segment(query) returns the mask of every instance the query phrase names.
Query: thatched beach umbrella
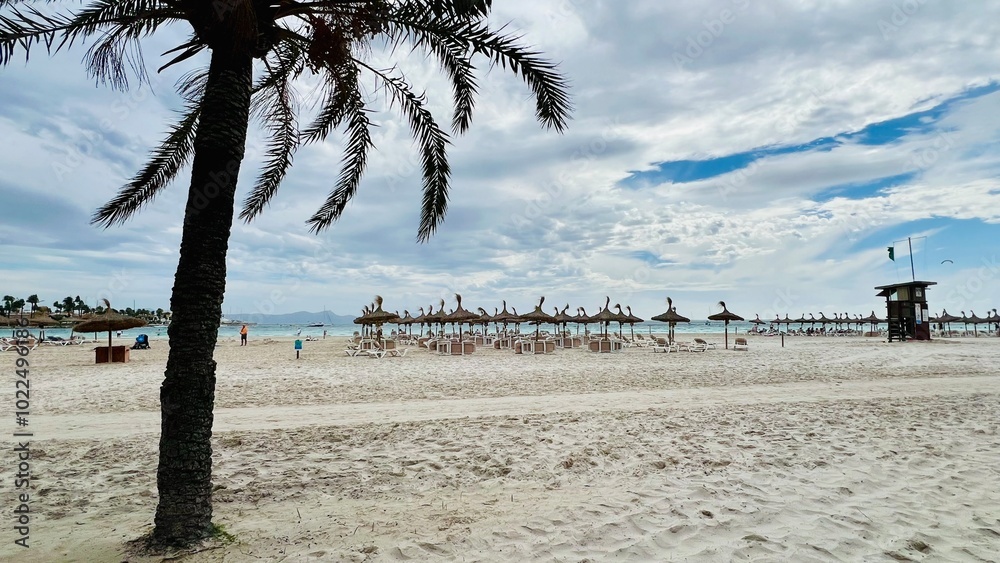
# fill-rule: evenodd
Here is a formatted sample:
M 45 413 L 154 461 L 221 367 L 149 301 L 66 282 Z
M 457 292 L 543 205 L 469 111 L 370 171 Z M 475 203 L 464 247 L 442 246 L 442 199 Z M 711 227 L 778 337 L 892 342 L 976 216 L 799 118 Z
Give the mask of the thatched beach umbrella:
M 517 313 L 516 308 L 512 306 L 511 308 L 512 312 L 510 317 L 510 321 L 515 325 L 515 332 L 519 334 L 519 326 L 521 323 L 528 322 L 525 318 Z
M 525 321 L 536 325 L 536 340 L 539 335 L 540 325 L 544 323 L 555 323 L 555 317 L 543 311 L 542 308 L 545 298 L 546 297 L 542 296 L 539 303 L 532 312 L 527 313 L 521 316 Z
M 420 314 L 412 319 L 412 324 L 419 324 L 420 332 L 419 336 L 423 337 L 423 326 L 426 322 L 426 316 L 423 307 L 419 307 L 418 310 Z
M 652 317 L 651 320 L 668 323 L 668 343 L 674 343 L 674 328 L 679 322 L 689 323 L 690 319 L 681 315 L 676 312 L 676 307 L 672 305 L 672 299 L 667 297 L 668 310 L 665 313 Z
M 728 325 L 730 321 L 743 321 L 744 319 L 738 315 L 729 312 L 724 301 L 721 301 L 717 304 L 722 307 L 723 311 L 722 312 L 707 316 L 709 320 L 713 320 L 724 321 L 725 325 L 725 337 L 724 335 L 725 348 L 728 349 Z
M 557 312 L 554 316 L 555 322 L 562 325 L 562 332 L 565 333 L 569 322 L 575 322 L 577 317 L 569 316 L 566 312 L 570 306 L 566 304 L 563 310 L 559 312 L 557 307 Z
M 444 299 L 440 300 L 438 312 L 434 313 L 434 306 L 429 306 L 429 311 L 424 316 L 425 321 L 432 329 L 434 324 L 439 324 L 439 337 L 444 331 L 444 323 L 443 319 L 446 314 L 444 310 Z
M 598 313 L 590 317 L 591 322 L 596 322 L 604 325 L 603 338 L 608 339 L 608 328 L 611 322 L 619 322 L 620 317 L 611 312 L 609 308 L 610 302 L 610 298 L 609 295 L 606 299 L 606 304 Z
M 411 315 L 408 310 L 404 310 L 404 316 L 397 321 L 399 325 L 407 327 L 407 334 L 412 334 L 412 325 L 414 324 L 415 320 Z
M 634 324 L 643 323 L 644 319 L 638 317 L 633 314 L 630 306 L 626 306 L 628 323 L 630 326 L 630 330 L 633 341 L 635 337 L 634 332 Z
M 469 323 L 470 325 L 475 321 L 480 321 L 480 315 L 466 310 L 462 306 L 462 297 L 458 294 L 454 294 L 457 301 L 457 306 L 454 311 L 444 316 L 443 321 L 454 324 L 452 325 L 458 324 L 458 332 L 461 337 L 462 332 L 461 328 L 463 323 Z
M 112 332 L 145 326 L 147 324 L 144 320 L 133 317 L 126 316 L 116 312 L 112 309 L 109 301 L 104 298 L 105 308 L 105 312 L 99 315 L 95 315 L 89 320 L 79 323 L 73 327 L 72 331 L 83 333 L 108 331 L 108 343 L 109 349 L 112 345 Z
M 986 319 L 977 316 L 971 309 L 970 311 L 971 314 L 968 319 L 968 322 L 972 324 L 974 328 L 974 336 L 978 337 L 978 324 L 986 324 L 990 322 Z
M 387 312 L 382 309 L 383 298 L 376 294 L 374 305 L 375 305 L 374 309 L 362 317 L 363 324 L 368 324 L 379 328 L 384 324 L 395 322 L 398 318 L 397 314 L 393 312 Z
M 488 332 L 488 327 L 489 323 L 493 321 L 493 317 L 482 307 L 478 307 L 477 310 L 479 313 L 479 317 L 478 322 L 481 322 L 483 326 L 483 331 L 484 337 Z
M 577 334 L 579 334 L 579 327 L 582 323 L 585 327 L 593 322 L 590 316 L 586 312 L 584 307 L 577 307 L 577 315 L 573 318 L 573 322 L 577 323 Z
M 56 326 L 61 323 L 47 314 L 41 312 L 37 312 L 34 314 L 29 316 L 28 321 L 28 326 L 34 326 L 39 328 L 39 340 L 44 340 L 44 328 L 47 326 Z
M 825 316 L 825 314 L 820 310 L 820 318 L 816 320 L 822 325 L 825 330 L 827 324 L 833 324 L 835 321 Z
M 502 303 L 503 308 L 500 312 L 495 314 L 493 317 L 493 321 L 496 323 L 502 323 L 505 332 L 506 332 L 508 323 L 513 323 L 517 316 L 507 311 L 507 305 L 504 299 Z

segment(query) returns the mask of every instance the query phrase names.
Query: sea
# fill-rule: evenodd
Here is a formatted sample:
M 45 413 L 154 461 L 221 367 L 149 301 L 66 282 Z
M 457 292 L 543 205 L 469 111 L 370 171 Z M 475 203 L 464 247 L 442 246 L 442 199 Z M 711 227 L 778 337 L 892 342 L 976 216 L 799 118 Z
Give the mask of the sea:
M 283 337 L 322 337 L 325 333 L 329 336 L 350 336 L 361 329 L 359 325 L 330 324 L 318 327 L 292 324 L 260 324 L 248 326 L 249 339 Z M 678 324 L 675 329 L 675 333 L 694 334 L 722 333 L 725 329 L 724 323 L 719 321 L 693 320 L 692 322 Z M 167 339 L 167 328 L 163 326 L 146 326 L 123 331 L 120 338 L 134 340 L 139 334 L 145 334 L 152 340 Z M 668 327 L 665 323 L 646 322 L 634 325 L 634 333 L 653 334 L 667 333 Z M 219 339 L 238 339 L 241 325 L 224 325 L 219 327 Z M 47 337 L 71 338 L 70 328 L 46 328 L 43 333 Z M 730 322 L 728 331 L 733 334 L 749 332 L 754 325 L 748 322 Z M 107 332 L 94 334 L 88 333 L 88 338 L 107 339 Z M 388 335 L 393 329 L 398 329 L 393 323 L 383 326 L 384 333 Z M 535 330 L 533 325 L 522 324 L 520 328 L 523 333 Z M 569 323 L 566 329 L 577 334 L 577 325 Z M 609 330 L 616 333 L 619 329 L 618 325 L 613 323 Z M 589 330 L 593 333 L 598 331 L 597 325 L 589 325 Z M 420 332 L 419 325 L 412 326 L 412 333 Z M 626 334 L 630 333 L 629 325 L 625 325 L 622 331 Z M 542 329 L 552 331 L 552 325 L 542 325 Z M 32 333 L 37 334 L 39 329 L 31 328 Z M 582 334 L 584 327 L 580 326 L 578 331 Z M 494 330 L 491 323 L 490 332 Z M 0 327 L 0 335 L 4 332 Z

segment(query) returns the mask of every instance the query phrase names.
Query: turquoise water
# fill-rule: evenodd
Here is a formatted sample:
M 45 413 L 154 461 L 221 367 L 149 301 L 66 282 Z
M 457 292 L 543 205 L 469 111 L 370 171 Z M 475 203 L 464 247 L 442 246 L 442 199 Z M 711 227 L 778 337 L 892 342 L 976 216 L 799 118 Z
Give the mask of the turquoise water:
M 281 324 L 283 325 L 249 325 L 249 339 L 253 338 L 308 336 L 321 337 L 326 330 L 328 336 L 349 336 L 361 328 L 357 325 L 329 325 L 321 327 Z M 678 324 L 675 329 L 676 333 L 693 334 L 720 333 L 724 331 L 724 323 L 700 321 Z M 123 331 L 121 337 L 132 340 L 140 334 L 146 334 L 152 339 L 167 339 L 167 328 L 147 326 Z M 666 323 L 638 323 L 633 330 L 637 333 L 664 333 L 668 330 Z M 240 325 L 227 325 L 219 327 L 219 339 L 238 338 Z M 748 331 L 754 326 L 747 322 L 734 322 L 729 325 L 729 333 L 743 333 Z M 71 333 L 69 328 L 50 328 L 45 330 L 45 335 L 65 338 L 69 338 Z M 387 336 L 397 326 L 390 324 L 382 329 Z M 522 332 L 533 330 L 533 326 L 521 324 Z M 571 323 L 566 327 L 573 333 L 577 332 L 576 325 Z M 618 332 L 618 324 L 611 324 L 610 332 Z M 597 325 L 590 325 L 590 332 L 598 332 Z M 107 332 L 97 334 L 97 338 L 107 338 Z M 552 325 L 543 325 L 543 329 L 552 330 Z M 413 327 L 413 333 L 419 332 L 419 325 Z M 629 334 L 629 327 L 625 324 L 624 333 Z M 31 329 L 33 333 L 37 334 L 38 329 Z M 797 329 L 799 325 L 792 325 L 792 329 Z M 0 334 L 5 334 L 1 328 Z M 94 336 L 91 332 L 88 337 Z M 583 332 L 582 325 L 579 330 Z

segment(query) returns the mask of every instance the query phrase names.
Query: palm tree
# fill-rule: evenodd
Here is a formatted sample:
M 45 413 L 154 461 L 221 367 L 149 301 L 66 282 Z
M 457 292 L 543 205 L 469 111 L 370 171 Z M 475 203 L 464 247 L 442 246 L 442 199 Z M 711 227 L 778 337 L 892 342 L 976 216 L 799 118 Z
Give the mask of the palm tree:
M 63 310 L 68 314 L 73 315 L 75 311 L 75 302 L 73 298 L 67 295 L 62 301 Z
M 30 311 L 30 315 L 33 315 L 40 300 L 36 294 L 31 294 L 26 300 L 27 303 L 31 305 Z
M 482 55 L 493 66 L 511 70 L 525 81 L 536 98 L 536 118 L 545 126 L 562 132 L 571 113 L 566 83 L 553 64 L 519 43 L 518 38 L 491 30 L 486 20 L 493 0 L 94 0 L 81 10 L 22 9 L 20 4 L 47 0 L 0 1 L 0 64 L 7 64 L 16 53 L 43 44 L 50 52 L 96 36 L 86 56 L 88 71 L 98 80 L 125 89 L 131 68 L 140 82 L 146 78 L 141 60 L 135 55 L 139 41 L 170 22 L 190 25 L 190 40 L 174 48 L 161 70 L 210 50 L 209 68 L 191 71 L 178 87 L 186 107 L 146 166 L 94 215 L 94 222 L 107 227 L 127 220 L 152 199 L 192 161 L 178 265 L 171 300 L 170 349 L 161 390 L 161 439 L 157 481 L 159 498 L 150 545 L 187 545 L 211 534 L 211 442 L 215 380 L 214 352 L 226 282 L 226 258 L 235 206 L 236 189 L 251 115 L 260 117 L 269 138 L 267 160 L 239 215 L 247 222 L 263 211 L 279 186 L 298 146 L 323 141 L 332 130 L 346 130 L 345 154 L 331 193 L 306 224 L 316 233 L 336 222 L 358 189 L 372 144 L 369 105 L 381 99 L 402 113 L 420 150 L 424 191 L 417 241 L 427 241 L 444 218 L 448 199 L 450 169 L 446 151 L 451 136 L 435 122 L 423 98 L 396 69 L 377 68 L 371 61 L 372 47 L 408 45 L 423 49 L 438 61 L 450 81 L 454 98 L 453 133 L 464 133 L 470 125 L 478 86 L 472 57 Z M 307 71 L 320 76 L 323 85 L 320 109 L 305 128 L 298 127 L 295 80 Z M 254 59 L 261 60 L 259 77 L 254 77 Z
M 17 299 L 10 295 L 4 295 L 3 298 L 4 308 L 7 316 L 11 316 L 13 307 L 12 308 L 13 302 Z

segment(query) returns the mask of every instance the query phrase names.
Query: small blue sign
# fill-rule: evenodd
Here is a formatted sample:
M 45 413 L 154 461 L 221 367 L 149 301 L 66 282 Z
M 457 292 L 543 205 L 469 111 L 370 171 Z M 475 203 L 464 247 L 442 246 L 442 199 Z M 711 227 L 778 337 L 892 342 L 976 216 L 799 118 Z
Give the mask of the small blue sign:
M 297 350 L 302 350 L 303 348 L 302 340 L 295 340 L 294 343 L 294 349 Z

